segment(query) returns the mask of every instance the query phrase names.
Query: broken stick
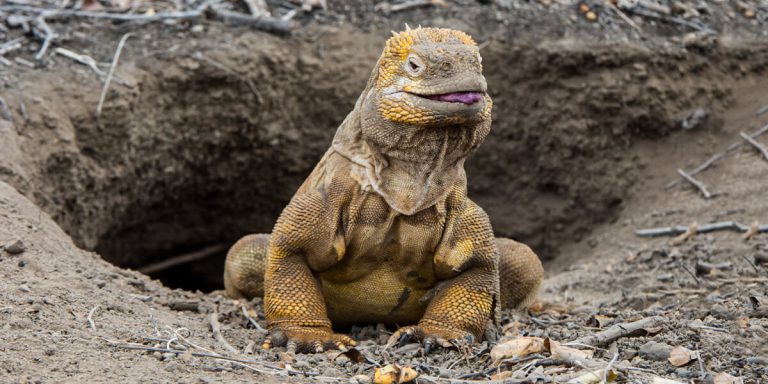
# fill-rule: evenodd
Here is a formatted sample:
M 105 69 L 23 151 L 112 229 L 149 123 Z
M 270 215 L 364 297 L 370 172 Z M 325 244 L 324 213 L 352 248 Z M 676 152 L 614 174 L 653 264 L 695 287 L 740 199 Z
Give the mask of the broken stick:
M 724 230 L 730 230 L 738 232 L 747 232 L 749 227 L 738 222 L 734 221 L 726 221 L 701 225 L 697 226 L 696 233 L 707 233 Z M 689 231 L 689 227 L 685 226 L 675 226 L 671 227 L 663 227 L 644 229 L 638 230 L 635 232 L 637 236 L 644 237 L 672 236 L 676 236 Z M 768 231 L 768 226 L 758 226 L 758 232 L 761 232 L 761 228 L 765 227 L 766 231 Z
M 230 245 L 229 243 L 225 243 L 213 245 L 193 252 L 187 253 L 169 258 L 162 261 L 144 266 L 139 271 L 145 274 L 150 274 L 155 273 L 181 265 L 205 258 L 224 251 L 228 249 Z
M 237 354 L 239 351 L 232 346 L 223 336 L 221 332 L 220 325 L 218 321 L 218 316 L 217 312 L 213 312 L 208 316 L 208 320 L 215 340 L 221 344 L 229 353 Z
M 740 136 L 746 141 L 760 151 L 765 159 L 768 160 L 768 149 L 764 146 L 755 140 L 755 139 L 743 132 L 739 132 Z
M 629 337 L 638 336 L 650 333 L 647 329 L 657 327 L 666 320 L 661 316 L 653 316 L 629 323 L 616 324 L 604 330 L 593 335 L 583 337 L 562 345 L 574 345 L 583 344 L 593 346 L 605 346 L 618 339 L 624 337 Z
M 677 173 L 697 188 L 701 192 L 705 199 L 709 199 L 713 196 L 707 189 L 703 183 L 696 179 L 692 176 L 681 169 L 677 169 Z
M 736 221 L 719 221 L 721 222 L 701 225 L 696 229 L 696 233 L 707 233 L 719 231 L 726 231 L 747 232 L 749 227 Z M 688 231 L 688 227 L 679 225 L 674 227 L 664 227 L 641 229 L 635 231 L 635 234 L 641 237 L 674 236 L 684 233 Z M 757 233 L 768 232 L 768 225 L 758 226 Z
M 110 83 L 119 60 L 120 55 L 126 40 L 133 34 L 130 32 L 124 34 L 120 40 L 116 49 L 115 54 L 110 67 L 102 92 L 100 96 L 99 102 L 97 106 L 96 115 L 100 116 L 102 109 L 106 96 Z

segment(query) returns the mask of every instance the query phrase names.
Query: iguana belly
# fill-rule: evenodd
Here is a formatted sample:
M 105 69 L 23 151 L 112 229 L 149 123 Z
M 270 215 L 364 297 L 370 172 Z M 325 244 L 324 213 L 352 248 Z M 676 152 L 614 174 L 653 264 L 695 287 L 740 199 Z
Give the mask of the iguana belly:
M 407 285 L 401 278 L 401 274 L 393 268 L 389 262 L 384 262 L 374 269 L 368 274 L 354 281 L 348 282 L 336 282 L 320 274 L 319 278 L 329 317 L 332 323 L 337 326 L 366 323 L 370 324 L 381 323 L 404 325 L 417 323 L 424 313 L 427 303 L 419 301 L 428 290 Z

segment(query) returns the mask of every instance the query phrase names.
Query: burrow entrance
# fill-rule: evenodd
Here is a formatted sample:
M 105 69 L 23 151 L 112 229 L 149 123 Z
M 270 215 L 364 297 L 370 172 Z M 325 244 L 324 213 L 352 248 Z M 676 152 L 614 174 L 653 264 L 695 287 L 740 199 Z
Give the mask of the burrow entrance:
M 29 118 L 17 123 L 17 153 L 0 166 L 0 176 L 39 203 L 73 238 L 79 246 L 94 251 L 118 266 L 146 270 L 169 286 L 206 291 L 222 288 L 223 259 L 228 246 L 244 234 L 270 231 L 277 216 L 326 149 L 339 123 L 352 107 L 375 62 L 383 37 L 374 33 L 346 37 L 342 32 L 310 43 L 264 35 L 223 36 L 229 41 L 175 42 L 175 48 L 144 57 L 128 50 L 120 75 L 126 84 L 115 86 L 100 117 L 95 114 L 99 84 L 85 72 L 62 66 L 20 80 L 19 93 L 5 99 L 25 103 Z M 556 258 L 560 245 L 579 240 L 595 225 L 615 218 L 638 175 L 639 160 L 626 154 L 636 138 L 659 139 L 679 127 L 681 118 L 699 106 L 721 111 L 730 101 L 729 79 L 765 68 L 765 50 L 750 53 L 748 60 L 740 47 L 678 48 L 653 52 L 628 45 L 505 44 L 493 43 L 483 49 L 485 73 L 495 102 L 492 135 L 467 165 L 470 196 L 490 214 L 496 233 L 530 243 L 544 259 Z M 168 267 L 157 263 L 186 254 L 188 261 Z

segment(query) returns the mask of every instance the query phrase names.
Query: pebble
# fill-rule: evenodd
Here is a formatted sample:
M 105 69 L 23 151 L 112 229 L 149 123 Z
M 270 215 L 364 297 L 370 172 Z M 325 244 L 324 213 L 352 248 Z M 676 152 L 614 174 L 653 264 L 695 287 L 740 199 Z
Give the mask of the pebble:
M 656 278 L 658 281 L 665 282 L 669 282 L 674 280 L 674 275 L 670 273 L 664 273 L 666 274 L 661 274 L 656 276 Z
M 18 287 L 19 291 L 27 293 L 29 293 L 31 290 L 28 285 L 24 284 L 23 284 Z
M 14 255 L 20 254 L 26 251 L 26 247 L 24 243 L 20 240 L 15 240 L 15 241 L 5 246 L 4 248 L 7 253 Z
M 669 358 L 672 347 L 666 344 L 651 341 L 641 346 L 638 352 L 639 356 L 647 360 L 660 361 L 664 361 Z
M 710 310 L 710 314 L 714 317 L 719 319 L 728 320 L 734 320 L 736 317 L 735 313 L 727 308 L 723 305 L 719 304 L 713 304 Z

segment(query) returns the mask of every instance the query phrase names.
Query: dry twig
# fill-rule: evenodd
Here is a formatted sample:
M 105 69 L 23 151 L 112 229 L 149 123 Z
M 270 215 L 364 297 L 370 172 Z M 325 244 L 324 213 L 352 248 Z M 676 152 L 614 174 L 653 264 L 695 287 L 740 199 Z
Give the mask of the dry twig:
M 262 327 L 249 315 L 245 306 L 246 305 L 241 305 L 241 309 L 243 314 L 246 318 L 258 331 L 267 332 L 267 330 Z
M 713 196 L 707 189 L 705 185 L 701 182 L 697 180 L 687 173 L 681 169 L 677 169 L 677 173 L 697 188 L 701 192 L 705 199 L 709 199 Z
M 768 149 L 764 146 L 755 140 L 755 139 L 743 132 L 739 132 L 740 136 L 746 141 L 760 151 L 765 159 L 768 160 Z
M 410 0 L 397 4 L 392 4 L 388 2 L 383 2 L 376 5 L 375 8 L 376 10 L 381 11 L 387 14 L 397 12 L 403 11 L 414 8 L 420 7 L 424 7 L 433 5 L 437 5 L 445 7 L 448 4 L 443 0 Z
M 111 80 L 114 75 L 115 70 L 119 60 L 120 54 L 126 41 L 133 33 L 129 32 L 124 34 L 119 42 L 108 73 L 104 86 L 102 90 L 96 112 L 97 116 L 100 116 L 101 112 Z
M 79 54 L 70 50 L 63 48 L 59 47 L 54 50 L 54 53 L 64 56 L 89 67 L 99 76 L 105 76 L 106 74 L 99 68 L 98 68 L 96 60 L 91 57 L 87 55 Z
M 48 49 L 53 39 L 58 36 L 48 25 L 45 20 L 47 12 L 42 12 L 35 20 L 35 24 L 43 33 L 44 38 L 41 47 L 35 56 L 35 60 L 41 60 L 44 56 Z
M 91 309 L 87 317 L 87 321 L 88 321 L 90 327 L 94 330 L 96 330 L 96 326 L 94 320 L 93 321 L 93 316 L 96 310 L 98 310 L 100 306 L 98 305 L 97 305 Z
M 229 245 L 224 243 L 214 245 L 195 251 L 172 257 L 156 263 L 150 264 L 139 269 L 139 271 L 145 274 L 150 274 L 158 272 L 204 258 L 226 250 Z
M 9 41 L 2 44 L 0 44 L 0 56 L 4 55 L 5 54 L 14 50 L 20 49 L 22 47 L 22 43 L 24 39 L 25 38 L 21 37 Z
M 747 226 L 735 221 L 726 221 L 724 222 L 720 222 L 701 225 L 696 227 L 696 233 L 707 233 L 724 230 L 730 230 L 738 232 L 746 232 L 750 229 Z M 644 237 L 672 236 L 676 236 L 689 231 L 689 227 L 683 226 L 675 226 L 671 227 L 663 227 L 644 229 L 640 229 L 635 232 L 637 236 Z M 758 226 L 758 233 L 762 232 L 763 226 Z M 768 232 L 768 227 L 764 229 Z
M 240 13 L 223 10 L 212 7 L 207 10 L 206 15 L 213 20 L 217 20 L 229 25 L 238 26 L 245 26 L 269 32 L 285 34 L 290 32 L 292 28 L 289 20 L 278 19 L 270 17 L 255 17 Z
M 218 315 L 216 312 L 212 312 L 208 317 L 208 320 L 215 340 L 221 344 L 227 351 L 234 354 L 238 354 L 238 350 L 228 343 L 221 333 L 220 325 L 218 321 Z
M 671 242 L 672 245 L 679 245 L 688 240 L 692 238 L 697 234 L 698 230 L 698 223 L 692 223 L 685 232 L 674 238 Z
M 614 325 L 604 330 L 593 335 L 583 337 L 563 345 L 568 346 L 582 344 L 597 346 L 605 346 L 618 339 L 624 337 L 629 337 L 642 334 L 647 333 L 646 329 L 657 327 L 666 320 L 661 316 L 653 316 L 629 323 L 623 323 Z

